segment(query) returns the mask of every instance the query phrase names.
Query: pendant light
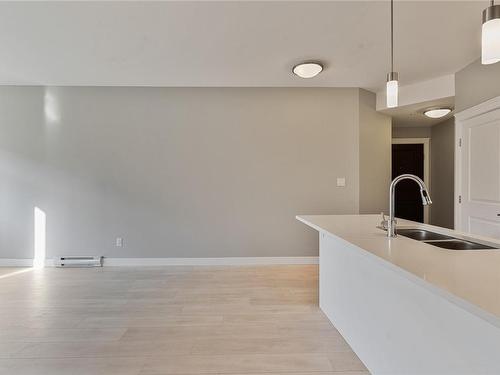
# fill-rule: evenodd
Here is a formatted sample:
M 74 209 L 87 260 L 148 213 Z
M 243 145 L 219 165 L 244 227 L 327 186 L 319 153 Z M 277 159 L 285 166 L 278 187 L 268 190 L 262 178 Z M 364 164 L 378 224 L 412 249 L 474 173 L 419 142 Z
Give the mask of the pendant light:
M 386 93 L 386 106 L 389 108 L 393 108 L 398 106 L 398 73 L 394 71 L 394 55 L 393 22 L 393 0 L 391 0 L 391 71 L 387 74 Z
M 487 8 L 483 10 L 482 41 L 482 64 L 492 64 L 500 61 L 500 5 L 495 5 L 493 0 L 491 0 L 491 5 Z

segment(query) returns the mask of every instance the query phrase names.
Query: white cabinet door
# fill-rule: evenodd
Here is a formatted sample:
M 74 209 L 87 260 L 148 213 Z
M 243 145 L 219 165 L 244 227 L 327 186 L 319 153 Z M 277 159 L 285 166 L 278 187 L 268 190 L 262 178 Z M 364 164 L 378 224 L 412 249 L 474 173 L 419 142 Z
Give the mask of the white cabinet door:
M 461 122 L 462 146 L 460 151 L 461 155 L 461 211 L 460 218 L 461 230 L 480 235 L 496 238 L 500 238 L 500 108 Z

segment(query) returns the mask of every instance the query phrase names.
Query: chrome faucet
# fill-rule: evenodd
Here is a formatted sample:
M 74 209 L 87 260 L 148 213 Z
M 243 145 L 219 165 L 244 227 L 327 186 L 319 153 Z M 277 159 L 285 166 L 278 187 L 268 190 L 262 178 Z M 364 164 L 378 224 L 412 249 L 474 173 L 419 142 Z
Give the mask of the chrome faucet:
M 393 180 L 390 185 L 389 217 L 387 221 L 382 213 L 383 220 L 381 224 L 384 229 L 387 229 L 387 237 L 396 237 L 396 230 L 395 207 L 395 189 L 397 184 L 401 181 L 405 179 L 409 179 L 415 181 L 419 185 L 422 202 L 424 206 L 432 204 L 432 201 L 428 193 L 428 190 L 424 182 L 418 177 L 414 175 L 410 174 L 402 174 Z

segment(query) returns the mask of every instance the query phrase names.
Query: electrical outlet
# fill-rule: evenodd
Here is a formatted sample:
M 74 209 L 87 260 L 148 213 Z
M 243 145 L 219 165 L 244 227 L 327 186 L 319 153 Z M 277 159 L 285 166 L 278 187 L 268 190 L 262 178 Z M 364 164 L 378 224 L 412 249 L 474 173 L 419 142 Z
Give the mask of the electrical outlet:
M 337 179 L 337 187 L 345 187 L 346 185 L 346 181 L 345 177 L 340 177 L 338 178 Z
M 115 246 L 118 247 L 123 247 L 123 238 L 119 237 L 117 237 L 115 241 Z

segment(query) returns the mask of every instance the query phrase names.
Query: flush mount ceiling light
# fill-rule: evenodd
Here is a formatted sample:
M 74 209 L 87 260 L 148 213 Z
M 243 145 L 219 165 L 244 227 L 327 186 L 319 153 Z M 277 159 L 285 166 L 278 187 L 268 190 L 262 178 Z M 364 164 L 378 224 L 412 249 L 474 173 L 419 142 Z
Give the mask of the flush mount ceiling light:
M 323 68 L 322 64 L 321 64 L 317 62 L 305 62 L 294 66 L 292 70 L 294 74 L 302 78 L 312 78 L 319 74 L 321 71 L 322 73 Z
M 441 118 L 445 116 L 451 112 L 451 109 L 449 108 L 435 108 L 431 109 L 428 109 L 424 111 L 424 115 L 430 118 L 436 119 L 437 118 Z
M 387 74 L 386 93 L 386 106 L 389 108 L 393 108 L 398 106 L 398 85 L 399 87 L 398 78 L 399 78 L 398 73 L 394 71 L 394 55 L 393 50 L 394 52 L 393 33 L 393 0 L 391 0 L 391 11 L 390 9 L 391 19 L 391 71 Z
M 482 40 L 482 64 L 486 65 L 495 63 L 500 61 L 500 5 L 494 5 L 494 0 L 491 0 L 491 5 L 483 11 Z

